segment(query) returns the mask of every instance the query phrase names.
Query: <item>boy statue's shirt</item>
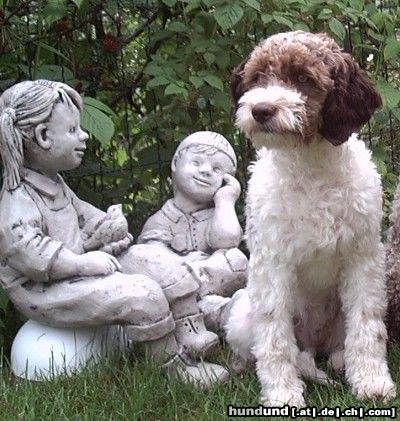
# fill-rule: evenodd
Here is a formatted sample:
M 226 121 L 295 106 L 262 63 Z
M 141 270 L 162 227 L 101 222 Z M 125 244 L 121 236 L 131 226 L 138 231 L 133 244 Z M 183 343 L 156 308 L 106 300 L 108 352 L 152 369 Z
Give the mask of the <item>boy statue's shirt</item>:
M 39 282 L 48 282 L 51 267 L 60 249 L 64 247 L 77 254 L 84 253 L 83 241 L 81 232 L 85 222 L 94 217 L 102 217 L 105 213 L 78 198 L 59 176 L 57 182 L 33 170 L 23 168 L 21 185 L 13 191 L 3 191 L 2 204 L 0 212 L 0 245 L 4 258 L 0 266 L 0 280 L 6 289 L 16 282 L 19 286 L 28 280 Z
M 210 222 L 213 218 L 215 209 L 212 207 L 199 210 L 192 213 L 186 213 L 176 206 L 173 199 L 169 199 L 162 207 L 162 208 L 149 218 L 145 224 L 137 242 L 144 243 L 151 241 L 158 241 L 167 245 L 180 254 L 186 254 L 192 251 L 201 251 L 206 253 L 210 253 L 214 251 L 208 239 L 208 234 L 210 226 Z

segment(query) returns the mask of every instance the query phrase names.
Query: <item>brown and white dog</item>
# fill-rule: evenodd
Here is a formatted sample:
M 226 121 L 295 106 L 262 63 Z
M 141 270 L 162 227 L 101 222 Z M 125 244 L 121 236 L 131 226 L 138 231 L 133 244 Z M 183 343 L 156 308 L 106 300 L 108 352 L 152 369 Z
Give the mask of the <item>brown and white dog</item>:
M 251 166 L 246 208 L 246 237 L 250 255 L 248 287 L 233 304 L 227 327 L 227 339 L 234 349 L 251 351 L 256 360 L 257 372 L 262 388 L 262 403 L 274 406 L 289 404 L 300 407 L 305 405 L 300 375 L 303 356 L 321 353 L 335 357 L 343 354 L 347 380 L 358 398 L 393 398 L 397 390 L 390 376 L 386 360 L 386 330 L 383 320 L 386 308 L 383 249 L 380 240 L 380 225 L 382 214 L 382 192 L 380 178 L 364 143 L 353 135 L 381 104 L 380 96 L 356 62 L 326 35 L 297 31 L 273 35 L 258 45 L 233 73 L 231 86 L 236 109 L 236 125 L 252 142 L 258 151 L 257 161 Z

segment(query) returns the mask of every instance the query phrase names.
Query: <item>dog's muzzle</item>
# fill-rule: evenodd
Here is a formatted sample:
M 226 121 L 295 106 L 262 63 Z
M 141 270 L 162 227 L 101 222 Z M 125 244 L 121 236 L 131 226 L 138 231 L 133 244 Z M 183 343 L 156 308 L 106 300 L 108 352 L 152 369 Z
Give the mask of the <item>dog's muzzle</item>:
M 270 103 L 266 102 L 261 102 L 256 104 L 252 107 L 252 108 L 251 112 L 254 119 L 254 120 L 263 125 L 264 124 L 268 122 L 271 118 L 275 116 L 278 110 L 277 107 Z

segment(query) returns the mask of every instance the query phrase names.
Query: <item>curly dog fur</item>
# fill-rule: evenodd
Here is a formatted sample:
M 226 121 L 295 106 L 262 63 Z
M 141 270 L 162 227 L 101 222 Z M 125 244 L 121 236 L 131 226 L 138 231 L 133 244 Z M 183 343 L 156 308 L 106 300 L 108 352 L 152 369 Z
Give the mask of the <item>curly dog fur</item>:
M 297 31 L 273 35 L 258 45 L 233 72 L 231 86 L 236 109 L 236 125 L 251 141 L 257 150 L 257 161 L 251 165 L 246 207 L 246 239 L 250 253 L 249 280 L 244 300 L 249 299 L 250 305 L 245 304 L 246 311 L 241 313 L 240 299 L 232 308 L 227 337 L 233 347 L 252 349 L 262 390 L 262 402 L 273 406 L 289 404 L 301 407 L 305 405 L 303 394 L 304 385 L 298 373 L 306 371 L 301 361 L 320 352 L 331 356 L 344 355 L 346 377 L 358 398 L 395 397 L 396 388 L 389 374 L 386 358 L 386 328 L 383 320 L 386 308 L 383 247 L 380 241 L 380 225 L 382 214 L 382 191 L 380 178 L 364 143 L 354 135 L 381 104 L 380 96 L 353 58 L 326 35 Z M 244 344 L 241 338 L 250 338 L 254 340 Z

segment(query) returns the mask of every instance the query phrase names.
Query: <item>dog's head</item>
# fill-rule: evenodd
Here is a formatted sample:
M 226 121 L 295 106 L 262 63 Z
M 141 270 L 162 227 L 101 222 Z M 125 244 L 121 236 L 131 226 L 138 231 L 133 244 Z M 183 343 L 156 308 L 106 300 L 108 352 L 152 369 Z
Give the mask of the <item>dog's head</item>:
M 347 140 L 352 133 L 358 131 L 363 124 L 367 122 L 374 112 L 381 104 L 381 98 L 366 75 L 350 55 L 341 51 L 336 42 L 324 34 L 313 34 L 299 31 L 273 35 L 257 46 L 250 54 L 233 72 L 231 80 L 231 88 L 236 110 L 236 124 L 250 139 L 259 138 L 255 145 L 259 147 L 263 137 L 267 140 L 272 135 L 290 133 L 307 143 L 319 134 L 335 145 L 339 145 Z

